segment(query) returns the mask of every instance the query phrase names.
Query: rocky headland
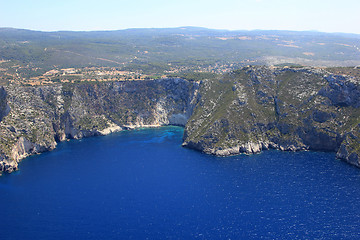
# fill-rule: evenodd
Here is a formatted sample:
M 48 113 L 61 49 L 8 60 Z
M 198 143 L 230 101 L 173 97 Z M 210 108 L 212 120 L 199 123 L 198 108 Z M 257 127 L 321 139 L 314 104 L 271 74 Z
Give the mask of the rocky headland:
M 360 167 L 360 80 L 354 77 L 332 74 L 322 69 L 301 68 L 246 67 L 239 70 L 211 79 L 193 81 L 177 78 L 169 78 L 158 80 L 132 81 L 120 81 L 97 83 L 88 82 L 55 84 L 47 86 L 31 87 L 21 87 L 17 85 L 9 85 L 0 88 L 0 171 L 12 172 L 18 168 L 18 163 L 25 157 L 54 149 L 60 141 L 108 134 L 112 132 L 141 127 L 153 127 L 165 125 L 180 125 L 185 127 L 183 141 L 183 146 L 199 150 L 206 153 L 224 156 L 242 153 L 251 154 L 271 148 L 287 151 L 314 150 L 336 152 L 338 158 Z
M 333 75 L 321 69 L 315 69 L 301 68 L 297 69 L 285 68 L 249 67 L 234 72 L 219 79 L 214 79 L 203 82 L 200 89 L 201 98 L 185 128 L 183 145 L 208 153 L 223 156 L 242 153 L 249 154 L 257 153 L 270 148 L 288 151 L 312 150 L 337 152 L 337 157 L 360 167 L 359 159 L 360 115 L 360 95 L 359 80 L 352 77 L 338 76 Z

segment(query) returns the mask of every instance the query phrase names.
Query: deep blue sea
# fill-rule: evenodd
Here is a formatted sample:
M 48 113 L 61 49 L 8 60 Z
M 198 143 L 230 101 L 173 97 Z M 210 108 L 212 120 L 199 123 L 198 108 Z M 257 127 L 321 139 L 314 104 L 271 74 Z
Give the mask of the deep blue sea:
M 291 153 L 276 151 L 268 151 L 252 156 L 217 157 L 207 155 L 181 147 L 183 129 L 179 127 L 163 127 L 165 128 L 126 131 L 102 137 L 91 138 L 60 143 L 56 150 L 26 159 L 20 164 L 20 171 L 0 177 L 0 239 L 195 239 L 360 239 L 360 170 L 336 159 L 334 153 L 310 152 Z

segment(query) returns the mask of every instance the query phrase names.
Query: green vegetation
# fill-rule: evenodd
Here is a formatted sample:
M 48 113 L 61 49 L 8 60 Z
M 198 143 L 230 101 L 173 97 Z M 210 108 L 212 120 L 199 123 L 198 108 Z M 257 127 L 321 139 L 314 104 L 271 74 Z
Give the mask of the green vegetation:
M 76 123 L 78 128 L 82 130 L 102 130 L 108 127 L 108 123 L 107 123 L 106 119 L 100 116 L 95 116 L 97 117 L 91 116 L 87 116 L 80 118 Z
M 24 30 L 0 28 L 0 40 L 2 47 L 0 51 L 0 60 L 9 60 L 26 68 L 18 73 L 24 77 L 38 76 L 53 68 L 112 67 L 118 67 L 125 71 L 139 72 L 147 75 L 169 74 L 187 71 L 219 72 L 227 71 L 251 64 L 255 65 L 272 64 L 280 66 L 299 67 L 304 64 L 319 65 L 360 65 L 360 56 L 355 46 L 359 46 L 359 39 L 358 35 L 344 36 L 335 34 L 300 32 L 276 31 L 224 31 L 196 28 L 151 29 L 135 29 L 118 31 L 100 32 L 39 32 Z M 29 68 L 35 68 L 29 72 Z
M 301 68 L 272 68 L 249 66 L 218 77 L 213 79 L 205 80 L 201 86 L 200 91 L 201 99 L 187 125 L 185 131 L 185 144 L 209 153 L 225 150 L 219 154 L 233 154 L 242 151 L 249 153 L 261 149 L 260 143 L 266 145 L 271 142 L 271 146 L 285 150 L 295 150 L 312 149 L 332 151 L 339 147 L 339 136 L 345 135 L 349 133 L 348 142 L 343 142 L 353 152 L 358 153 L 359 147 L 356 130 L 360 125 L 358 108 L 350 107 L 338 107 L 328 101 L 333 98 L 330 94 L 335 94 L 334 101 L 338 101 L 337 97 L 346 94 L 346 85 L 353 86 L 351 82 L 342 83 L 343 89 L 337 85 L 332 85 L 328 93 L 319 93 L 321 89 L 326 89 L 330 86 L 324 75 L 317 73 L 317 69 Z M 355 93 L 351 98 L 352 104 L 356 104 L 357 95 Z M 340 82 L 345 78 L 339 77 Z

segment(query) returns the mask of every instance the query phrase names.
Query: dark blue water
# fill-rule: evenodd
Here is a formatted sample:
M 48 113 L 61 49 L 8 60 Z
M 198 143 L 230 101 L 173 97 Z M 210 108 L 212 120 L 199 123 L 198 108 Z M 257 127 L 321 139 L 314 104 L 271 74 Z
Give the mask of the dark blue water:
M 268 151 L 258 155 L 221 158 L 206 155 L 181 147 L 182 128 L 167 127 L 159 129 L 151 129 L 118 133 L 108 136 L 61 143 L 55 151 L 28 158 L 20 164 L 20 171 L 0 178 L 0 239 L 189 239 L 257 239 L 261 238 L 290 239 L 337 239 L 341 238 L 352 239 L 360 238 L 360 170 L 336 160 L 334 154 L 313 152 L 290 153 L 275 151 Z

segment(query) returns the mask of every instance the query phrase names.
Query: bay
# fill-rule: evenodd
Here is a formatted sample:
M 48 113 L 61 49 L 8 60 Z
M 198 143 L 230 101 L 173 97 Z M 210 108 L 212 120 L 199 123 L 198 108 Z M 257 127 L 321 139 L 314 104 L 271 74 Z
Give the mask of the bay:
M 23 160 L 19 171 L 0 177 L 0 239 L 268 239 L 358 239 L 360 235 L 360 170 L 336 159 L 334 153 L 312 152 L 301 152 L 291 153 L 270 150 L 253 156 L 214 157 L 181 147 L 183 128 L 177 127 L 164 127 L 162 128 L 126 131 L 101 137 L 91 138 L 60 143 L 56 150 Z

